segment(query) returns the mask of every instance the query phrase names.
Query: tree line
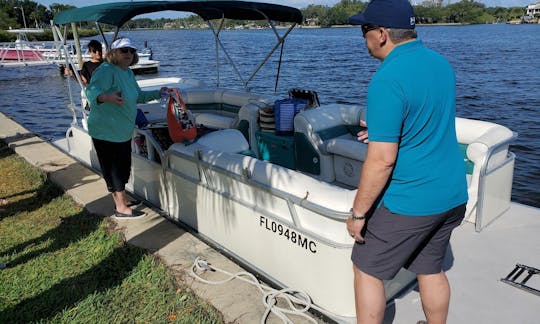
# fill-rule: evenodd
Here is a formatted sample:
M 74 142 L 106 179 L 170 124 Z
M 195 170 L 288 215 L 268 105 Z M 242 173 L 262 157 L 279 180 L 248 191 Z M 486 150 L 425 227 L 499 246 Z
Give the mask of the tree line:
M 417 23 L 430 24 L 479 24 L 499 22 L 507 22 L 515 19 L 519 19 L 526 14 L 526 7 L 513 7 L 509 8 L 501 7 L 487 7 L 482 3 L 472 0 L 462 0 L 458 2 L 446 5 L 443 4 L 443 0 L 426 0 L 417 5 L 413 5 Z M 368 3 L 357 0 L 342 0 L 332 7 L 317 5 L 310 5 L 302 10 L 303 15 L 305 20 L 304 24 L 311 24 L 326 27 L 336 25 L 346 25 L 350 16 L 364 10 Z
M 472 0 L 462 0 L 455 3 L 444 5 L 442 0 L 427 0 L 414 6 L 417 23 L 428 24 L 476 24 L 502 22 L 518 19 L 525 15 L 526 7 L 487 7 L 482 3 Z M 58 3 L 53 3 L 48 7 L 30 0 L 0 0 L 0 30 L 15 29 L 27 27 L 48 28 L 55 13 L 75 7 Z M 348 17 L 364 10 L 367 5 L 368 1 L 352 0 L 342 0 L 333 6 L 311 5 L 301 9 L 304 17 L 303 25 L 325 27 L 348 24 Z M 204 28 L 205 24 L 197 15 L 184 18 L 172 19 L 165 18 L 159 19 L 150 19 L 144 18 L 131 20 L 126 27 L 134 29 L 139 28 Z M 225 28 L 232 28 L 241 26 L 252 27 L 264 26 L 264 22 L 226 21 Z M 95 27 L 93 23 L 81 23 L 79 27 L 91 29 Z

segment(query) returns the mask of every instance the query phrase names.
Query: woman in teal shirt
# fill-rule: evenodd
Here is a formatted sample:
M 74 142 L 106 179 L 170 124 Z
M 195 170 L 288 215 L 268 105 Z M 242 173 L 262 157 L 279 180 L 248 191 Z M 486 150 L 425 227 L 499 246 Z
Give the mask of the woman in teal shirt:
M 129 67 L 137 63 L 138 59 L 136 48 L 128 38 L 122 38 L 113 42 L 109 51 L 106 56 L 107 62 L 102 64 L 96 69 L 86 90 L 86 94 L 91 108 L 88 120 L 88 131 L 92 139 L 108 189 L 112 194 L 115 205 L 115 212 L 114 217 L 118 218 L 131 219 L 145 216 L 143 212 L 132 209 L 126 197 L 125 186 L 129 179 L 131 167 L 131 139 L 134 128 L 137 111 L 137 103 L 145 102 L 159 98 L 162 91 L 169 91 L 165 87 L 160 90 L 152 91 L 142 91 L 135 80 L 134 74 Z

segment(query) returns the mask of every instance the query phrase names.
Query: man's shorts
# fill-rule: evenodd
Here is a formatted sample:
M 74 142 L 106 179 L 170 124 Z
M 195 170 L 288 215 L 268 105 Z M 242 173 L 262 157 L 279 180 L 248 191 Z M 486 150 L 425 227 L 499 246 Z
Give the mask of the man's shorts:
M 382 204 L 367 221 L 364 238 L 366 243 L 356 243 L 353 248 L 351 259 L 356 266 L 363 272 L 383 280 L 391 280 L 403 266 L 415 274 L 434 274 L 442 271 L 442 262 L 448 246 L 452 230 L 462 223 L 465 212 L 465 204 L 461 205 L 443 213 L 427 216 L 409 216 L 392 213 Z

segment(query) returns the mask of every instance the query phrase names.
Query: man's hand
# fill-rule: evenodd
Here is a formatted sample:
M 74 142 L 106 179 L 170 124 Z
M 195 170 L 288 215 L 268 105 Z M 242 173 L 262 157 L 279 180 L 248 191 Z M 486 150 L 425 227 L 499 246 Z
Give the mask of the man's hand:
M 357 133 L 357 140 L 363 142 L 363 143 L 367 143 L 369 142 L 368 135 L 367 124 L 365 120 L 360 120 L 360 126 L 365 127 L 367 128 L 363 130 L 362 130 Z
M 353 220 L 351 217 L 347 219 L 347 230 L 350 236 L 355 239 L 356 242 L 360 243 L 364 243 L 364 239 L 360 233 L 365 224 L 365 219 L 361 220 Z

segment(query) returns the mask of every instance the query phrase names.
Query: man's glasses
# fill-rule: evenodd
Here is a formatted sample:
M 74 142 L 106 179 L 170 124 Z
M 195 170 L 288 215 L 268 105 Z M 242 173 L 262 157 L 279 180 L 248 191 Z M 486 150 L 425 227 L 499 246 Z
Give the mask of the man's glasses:
M 127 48 L 128 47 L 124 48 L 120 48 L 119 50 L 120 52 L 125 54 L 127 53 L 134 54 L 136 50 L 132 48 Z
M 381 26 L 370 24 L 364 24 L 366 25 L 362 25 L 361 28 L 364 39 L 366 35 L 369 31 L 381 28 Z
M 96 49 L 91 49 L 90 52 L 93 53 L 101 53 L 101 51 Z

